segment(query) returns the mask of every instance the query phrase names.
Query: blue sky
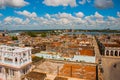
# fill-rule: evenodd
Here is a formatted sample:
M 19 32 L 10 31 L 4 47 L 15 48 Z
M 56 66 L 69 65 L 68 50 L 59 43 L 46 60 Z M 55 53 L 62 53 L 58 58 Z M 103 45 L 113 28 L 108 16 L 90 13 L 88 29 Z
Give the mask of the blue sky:
M 40 30 L 41 29 L 67 29 L 65 28 L 72 29 L 70 28 L 79 29 L 108 29 L 106 28 L 115 29 L 120 29 L 120 0 L 0 0 L 0 30 L 5 29 L 15 30 L 34 29 Z

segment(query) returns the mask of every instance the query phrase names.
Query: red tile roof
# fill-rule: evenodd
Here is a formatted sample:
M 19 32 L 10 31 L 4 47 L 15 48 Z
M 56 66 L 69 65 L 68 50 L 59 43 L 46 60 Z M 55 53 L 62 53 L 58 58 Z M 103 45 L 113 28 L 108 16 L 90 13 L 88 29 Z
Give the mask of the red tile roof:
M 86 49 L 82 49 L 84 50 L 79 50 L 80 54 L 81 55 L 92 56 L 96 55 L 94 53 L 94 50 Z

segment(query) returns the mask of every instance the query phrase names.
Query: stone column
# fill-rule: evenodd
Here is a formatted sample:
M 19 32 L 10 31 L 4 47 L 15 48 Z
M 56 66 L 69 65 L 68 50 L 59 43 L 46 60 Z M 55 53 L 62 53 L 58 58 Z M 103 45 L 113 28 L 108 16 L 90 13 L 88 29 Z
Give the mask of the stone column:
M 4 67 L 2 67 L 1 71 L 3 75 L 2 78 L 3 80 L 7 80 L 7 75 Z
M 4 62 L 4 52 L 2 52 L 2 56 L 1 56 L 3 64 Z
M 106 56 L 107 49 L 106 51 L 105 49 L 104 56 Z
M 118 55 L 116 56 L 119 56 L 119 53 L 120 51 L 118 51 Z
M 21 58 L 17 57 L 17 64 L 20 65 L 20 59 Z
M 111 56 L 111 50 L 109 50 L 109 56 Z
M 26 56 L 27 60 L 28 63 L 29 59 L 29 51 L 27 49 L 26 53 L 27 52 Z
M 113 50 L 113 56 L 115 56 L 115 50 Z
M 118 52 L 118 56 L 120 56 L 120 49 Z
M 32 61 L 31 56 L 31 50 L 29 50 L 29 52 L 30 56 L 29 54 L 30 60 L 28 61 Z
M 14 71 L 15 73 L 15 78 L 17 78 L 13 80 L 21 80 L 20 76 L 21 78 L 21 75 L 20 70 L 16 71 Z
M 15 64 L 15 56 L 13 56 L 13 64 Z
M 8 70 L 8 75 L 10 76 L 11 75 L 10 70 L 9 68 Z

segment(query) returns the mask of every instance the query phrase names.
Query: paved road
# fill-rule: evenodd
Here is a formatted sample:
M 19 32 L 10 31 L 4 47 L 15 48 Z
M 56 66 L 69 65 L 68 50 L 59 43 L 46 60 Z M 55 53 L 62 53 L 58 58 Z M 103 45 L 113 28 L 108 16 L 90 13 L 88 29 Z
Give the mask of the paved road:
M 98 61 L 101 57 L 99 49 L 97 42 L 95 38 L 95 35 L 93 38 L 93 43 L 95 54 L 96 59 L 96 63 L 98 63 Z

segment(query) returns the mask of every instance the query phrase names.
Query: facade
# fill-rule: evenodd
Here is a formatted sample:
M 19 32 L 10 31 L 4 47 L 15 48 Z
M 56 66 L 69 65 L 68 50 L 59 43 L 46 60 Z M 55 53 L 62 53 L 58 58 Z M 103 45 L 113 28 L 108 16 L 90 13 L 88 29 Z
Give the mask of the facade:
M 48 59 L 62 60 L 73 61 L 78 62 L 82 61 L 86 62 L 95 63 L 95 56 L 87 56 L 79 55 L 75 55 L 72 57 L 64 57 L 60 56 L 60 53 L 57 54 L 56 55 L 54 51 L 53 53 L 55 54 L 49 54 L 49 52 L 41 51 L 40 53 L 35 54 L 35 56 L 40 57 L 42 57 Z M 51 52 L 51 53 L 52 53 L 53 52 Z
M 118 56 L 119 58 L 120 54 L 120 47 L 112 47 L 114 48 L 110 47 L 105 47 L 105 51 L 104 54 L 105 52 L 104 56 L 116 56 L 117 57 Z
M 25 74 L 30 71 L 31 67 L 31 61 L 32 63 L 31 56 L 31 48 L 26 47 L 24 48 L 18 47 L 14 47 L 3 45 L 1 45 L 0 48 L 0 80 L 21 80 L 21 77 Z
M 101 35 L 97 37 L 98 39 L 100 49 L 102 57 L 103 56 L 105 56 L 108 57 L 106 56 L 110 57 L 108 56 L 113 57 L 119 57 L 120 55 L 120 37 L 119 39 L 120 36 L 116 34 L 117 35 L 113 34 L 115 35 L 112 34 L 110 35 L 102 35 L 101 37 Z
M 103 51 L 102 55 L 105 56 L 110 56 L 119 57 L 120 55 L 120 45 L 116 43 L 111 44 L 109 43 L 102 43 L 102 47 Z

